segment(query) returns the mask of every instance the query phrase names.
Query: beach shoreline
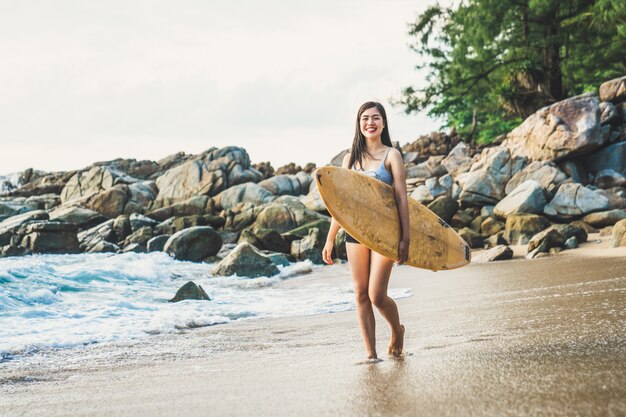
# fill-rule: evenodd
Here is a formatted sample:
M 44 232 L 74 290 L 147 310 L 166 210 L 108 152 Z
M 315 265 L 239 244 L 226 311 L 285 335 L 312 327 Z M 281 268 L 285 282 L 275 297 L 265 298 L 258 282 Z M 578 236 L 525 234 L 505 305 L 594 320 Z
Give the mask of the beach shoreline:
M 413 296 L 398 300 L 401 319 L 407 328 L 406 355 L 399 359 L 386 358 L 378 364 L 356 365 L 363 357 L 363 347 L 354 311 L 308 316 L 246 320 L 121 343 L 96 344 L 75 349 L 53 350 L 0 364 L 0 408 L 2 415 L 95 416 L 124 415 L 390 415 L 623 415 L 626 411 L 626 337 L 624 333 L 626 290 L 626 247 L 610 248 L 608 239 L 593 235 L 580 248 L 539 259 L 525 260 L 518 249 L 513 260 L 479 264 L 452 271 L 433 272 L 400 266 L 393 271 L 390 288 L 413 288 Z M 377 313 L 377 344 L 379 353 L 385 352 L 389 336 L 388 326 Z M 345 285 L 349 279 L 347 264 L 338 265 L 324 281 Z M 281 285 L 300 285 L 294 280 L 287 280 Z

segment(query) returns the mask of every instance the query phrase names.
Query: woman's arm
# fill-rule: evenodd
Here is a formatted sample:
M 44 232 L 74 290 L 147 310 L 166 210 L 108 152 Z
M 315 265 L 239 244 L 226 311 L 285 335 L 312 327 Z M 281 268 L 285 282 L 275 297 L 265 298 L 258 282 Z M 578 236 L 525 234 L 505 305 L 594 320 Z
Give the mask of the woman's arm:
M 332 255 L 332 251 L 334 244 L 335 238 L 339 230 L 340 226 L 335 219 L 331 217 L 331 223 L 327 237 L 325 245 L 322 252 L 322 256 L 325 263 L 329 264 L 333 264 Z M 344 156 L 342 163 L 342 168 L 348 169 L 350 154 L 350 152 Z
M 397 204 L 400 223 L 400 239 L 398 247 L 398 263 L 401 264 L 407 261 L 410 242 L 409 222 L 408 201 L 406 186 L 406 177 L 403 160 L 399 151 L 394 148 L 389 153 L 387 158 L 394 181 L 393 185 L 395 198 Z

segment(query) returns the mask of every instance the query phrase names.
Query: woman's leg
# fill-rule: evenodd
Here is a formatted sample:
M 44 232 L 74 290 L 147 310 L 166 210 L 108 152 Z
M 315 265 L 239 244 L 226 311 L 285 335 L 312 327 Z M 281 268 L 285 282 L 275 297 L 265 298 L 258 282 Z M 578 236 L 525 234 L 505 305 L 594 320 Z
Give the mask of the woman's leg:
M 372 251 L 371 256 L 369 283 L 369 297 L 371 301 L 379 310 L 381 314 L 389 323 L 391 327 L 391 341 L 389 347 L 388 353 L 398 357 L 402 353 L 404 333 L 404 328 L 400 323 L 398 310 L 396 304 L 391 297 L 387 296 L 387 290 L 392 267 L 394 261 L 384 256 Z
M 370 272 L 370 255 L 371 251 L 365 246 L 357 243 L 346 243 L 346 250 L 351 273 L 353 279 L 358 318 L 368 358 L 372 359 L 377 358 L 375 343 L 375 320 L 372 305 L 368 293 L 368 288 Z

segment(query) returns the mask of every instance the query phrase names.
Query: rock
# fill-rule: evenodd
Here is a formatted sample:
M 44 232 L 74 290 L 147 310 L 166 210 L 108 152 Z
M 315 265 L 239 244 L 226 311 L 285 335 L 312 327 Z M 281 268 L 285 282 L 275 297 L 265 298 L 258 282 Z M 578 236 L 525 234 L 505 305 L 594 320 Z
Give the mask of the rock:
M 85 208 L 74 206 L 70 206 L 66 207 L 62 207 L 54 210 L 49 213 L 50 220 L 54 220 L 62 222 L 71 223 L 75 224 L 79 230 L 83 230 L 88 229 L 98 224 L 105 222 L 107 218 L 96 212 Z
M 119 215 L 113 220 L 113 224 L 112 226 L 118 241 L 122 241 L 126 239 L 133 231 L 130 220 L 129 216 L 125 215 Z
M 263 174 L 263 179 L 271 178 L 274 174 L 275 170 L 274 169 L 269 161 L 265 161 L 267 162 L 262 162 L 253 164 L 252 167 Z
M 160 166 L 160 171 L 164 172 L 189 160 L 193 158 L 194 156 L 183 152 L 180 152 L 167 156 L 156 162 Z
M 255 277 L 265 276 L 269 277 L 278 274 L 279 270 L 271 259 L 263 254 L 253 246 L 246 243 L 240 243 L 225 258 L 213 267 L 212 271 L 213 275 L 222 276 L 227 276 L 236 275 L 240 277 L 257 278 Z
M 548 228 L 533 236 L 530 240 L 528 244 L 528 252 L 531 252 L 537 248 L 541 247 L 543 249 L 539 252 L 548 252 L 549 249 L 555 247 L 562 247 L 565 242 L 565 238 L 554 228 Z
M 438 197 L 446 195 L 450 195 L 451 191 L 451 182 L 449 189 L 445 189 L 447 188 L 441 184 L 438 178 L 432 177 L 434 178 L 428 178 L 423 185 L 419 185 L 411 194 L 411 197 L 422 204 L 426 204 L 431 202 Z M 449 176 L 446 178 L 450 178 Z
M 318 229 L 321 237 L 325 238 L 328 234 L 331 222 L 330 218 L 325 217 L 320 219 L 309 222 L 303 225 L 293 229 L 281 235 L 286 241 L 290 243 L 296 240 L 302 239 L 310 234 L 310 231 L 314 228 Z
M 473 256 L 472 262 L 476 262 L 479 263 L 496 261 L 501 260 L 505 260 L 512 259 L 513 255 L 513 250 L 509 246 L 503 245 L 499 245 L 487 250 L 486 250 L 474 257 Z
M 540 183 L 531 179 L 522 183 L 511 192 L 494 207 L 494 214 L 499 217 L 505 219 L 510 215 L 520 213 L 542 213 L 547 202 L 544 195 L 544 191 Z
M 77 237 L 77 228 L 76 224 L 58 222 L 38 221 L 22 226 L 17 233 L 23 236 L 19 245 L 34 253 L 50 254 L 69 253 L 79 253 L 79 243 Z
M 487 246 L 487 247 L 491 248 L 495 247 L 499 245 L 508 245 L 509 243 L 504 237 L 504 231 L 502 231 L 490 236 L 484 241 Z
M 298 200 L 294 197 L 286 196 L 282 196 L 262 209 L 258 215 L 254 227 L 257 229 L 262 228 L 275 230 L 280 233 L 284 233 L 309 222 L 326 218 L 328 217 L 322 215 L 307 208 Z
M 444 157 L 440 156 L 431 156 L 428 160 L 417 165 L 406 168 L 405 172 L 406 174 L 406 178 L 428 178 L 441 176 L 447 174 L 445 167 L 441 163 Z
M 64 187 L 60 195 L 62 204 L 83 197 L 90 196 L 111 188 L 115 185 L 121 182 L 126 184 L 135 182 L 136 180 L 120 172 L 109 166 L 91 166 L 88 170 L 76 172 L 69 180 Z
M 565 241 L 563 247 L 565 249 L 574 249 L 578 247 L 578 242 L 576 238 L 577 237 L 572 236 Z
M 168 205 L 185 200 L 194 195 L 203 195 L 214 196 L 231 187 L 248 182 L 258 182 L 263 178 L 263 174 L 250 166 L 249 157 L 245 149 L 231 146 L 220 149 L 213 148 L 182 163 L 169 169 L 155 180 L 159 190 L 156 200 L 160 202 L 167 202 Z
M 454 130 L 448 134 L 441 132 L 432 132 L 426 135 L 422 135 L 413 142 L 405 145 L 401 148 L 403 153 L 416 152 L 421 156 L 446 155 L 461 141 L 461 138 Z
M 163 251 L 163 249 L 166 243 L 170 236 L 171 235 L 157 235 L 159 236 L 154 236 L 154 237 L 147 241 L 146 248 L 147 246 L 147 252 Z
M 489 236 L 497 234 L 505 229 L 505 225 L 503 222 L 499 221 L 492 217 L 488 217 L 481 221 L 480 229 L 480 233 L 485 236 Z M 482 215 L 480 218 L 482 219 Z
M 481 226 L 482 224 L 485 219 L 480 216 L 478 216 L 474 218 L 470 224 L 469 228 L 471 229 L 479 234 L 481 233 Z
M 597 229 L 592 226 L 584 221 L 580 220 L 577 220 L 570 223 L 571 225 L 576 226 L 584 230 L 587 234 L 592 233 L 598 233 Z
M 601 238 L 602 237 L 610 236 L 612 235 L 614 226 L 607 226 L 599 230 L 599 232 L 598 232 Z
M 218 233 L 221 237 L 223 242 L 223 249 L 226 245 L 230 244 L 233 244 L 235 246 L 237 242 L 239 237 L 239 233 L 225 230 L 219 230 Z
M 237 244 L 246 243 L 247 243 L 257 248 L 261 249 L 261 243 L 257 238 L 255 234 L 249 229 L 244 229 L 240 234 L 238 239 Z
M 486 148 L 481 155 L 480 159 L 471 167 L 470 172 L 458 175 L 457 180 L 461 188 L 459 200 L 462 206 L 473 205 L 486 205 L 495 204 L 503 198 L 505 186 L 511 177 L 514 165 L 522 163 L 518 161 L 512 161 L 509 150 L 503 147 Z
M 316 228 L 311 228 L 307 236 L 300 240 L 296 240 L 291 243 L 291 253 L 296 259 L 301 260 L 309 259 L 315 264 L 323 264 L 322 253 L 321 253 L 325 243 L 326 236 L 321 236 L 320 231 Z
M 63 172 L 43 173 L 35 179 L 30 179 L 27 183 L 23 183 L 20 187 L 9 192 L 9 196 L 20 196 L 27 197 L 47 195 L 59 195 L 71 177 L 75 175 L 76 171 L 70 171 L 68 172 Z
M 210 226 L 216 229 L 220 228 L 226 223 L 223 217 L 206 214 L 204 215 L 195 215 L 179 217 L 173 217 L 160 223 L 155 227 L 155 231 L 162 234 L 172 234 L 190 227 L 199 226 Z
M 548 229 L 553 229 L 560 233 L 562 237 L 566 240 L 572 237 L 576 238 L 577 242 L 581 243 L 587 241 L 587 231 L 581 227 L 574 224 L 554 224 Z
M 0 235 L 7 233 L 11 233 L 15 230 L 20 227 L 24 224 L 31 221 L 40 220 L 49 220 L 49 215 L 46 211 L 42 210 L 36 210 L 32 211 L 10 217 L 0 222 Z
M 347 153 L 351 150 L 347 149 L 342 151 L 338 154 L 333 157 L 329 165 L 334 166 L 341 167 L 342 165 L 343 159 Z
M 254 234 L 256 238 L 260 244 L 260 248 L 274 252 L 286 253 L 290 253 L 290 243 L 286 240 L 276 231 L 271 229 L 270 229 L 260 228 L 254 230 Z
M 596 173 L 594 181 L 594 185 L 600 188 L 607 189 L 615 187 L 626 187 L 626 175 L 615 171 L 612 169 L 605 169 Z
M 599 88 L 599 96 L 601 101 L 605 101 L 610 102 L 617 103 L 626 101 L 626 76 L 622 76 L 603 83 Z
M 24 204 L 28 207 L 34 210 L 50 210 L 60 205 L 61 201 L 59 196 L 54 194 L 45 194 L 41 195 L 35 195 L 28 197 L 24 200 Z
M 508 216 L 505 225 L 505 230 L 504 237 L 511 245 L 520 245 L 528 243 L 531 237 L 535 235 L 541 231 L 550 227 L 550 222 L 545 217 L 534 214 L 525 214 L 515 214 Z
M 171 302 L 177 302 L 185 300 L 206 300 L 210 301 L 210 297 L 206 293 L 202 287 L 197 285 L 194 282 L 190 281 L 185 284 L 178 290 L 173 298 L 168 301 Z
M 182 230 L 174 234 L 169 238 L 164 246 L 163 251 L 169 254 L 177 260 L 183 260 L 195 262 L 201 262 L 205 257 L 216 255 L 222 246 L 222 240 L 218 233 L 212 228 L 208 226 L 197 226 Z
M 608 102 L 601 102 L 599 106 L 600 111 L 601 115 L 600 119 L 601 125 L 610 124 L 619 124 L 619 114 L 617 109 L 612 103 Z
M 626 210 L 620 209 L 615 209 L 613 210 L 605 211 L 593 213 L 586 215 L 582 220 L 587 223 L 593 227 L 597 228 L 601 228 L 607 226 L 611 226 L 623 219 L 626 219 Z
M 453 215 L 458 211 L 459 205 L 457 201 L 445 195 L 443 195 L 438 197 L 426 207 L 432 211 L 443 220 L 450 225 Z
M 214 203 L 213 199 L 205 195 L 194 195 L 180 202 L 162 207 L 158 207 L 152 206 L 152 210 L 146 213 L 146 216 L 161 222 L 171 217 L 180 217 L 194 215 L 201 215 L 213 213 L 214 207 Z M 164 204 L 163 199 L 157 203 L 160 204 Z
M 301 171 L 294 175 L 278 175 L 261 181 L 258 185 L 264 188 L 274 195 L 278 196 L 281 195 L 291 195 L 295 196 L 308 193 L 312 180 L 311 176 Z
M 141 245 L 145 247 L 148 241 L 154 237 L 152 228 L 148 226 L 145 226 L 138 229 L 132 233 L 128 236 L 127 236 L 122 245 L 124 247 L 133 244 L 137 244 Z
M 132 178 L 146 180 L 151 178 L 163 168 L 157 162 L 149 160 L 144 160 L 138 161 L 135 159 L 128 159 L 118 158 L 114 160 L 99 162 L 92 164 L 95 166 L 102 166 L 109 167 L 120 173 Z
M 509 194 L 523 183 L 529 180 L 533 180 L 538 181 L 542 189 L 543 187 L 552 197 L 560 185 L 562 183 L 567 179 L 567 175 L 561 171 L 551 162 L 533 161 L 520 171 L 513 175 L 506 185 L 504 193 Z
M 302 197 L 300 201 L 309 209 L 316 212 L 321 213 L 327 213 L 326 207 L 322 199 L 316 182 L 312 180 L 308 194 L 306 196 Z
M 609 208 L 609 200 L 600 194 L 579 184 L 571 183 L 564 183 L 559 188 L 555 196 L 544 208 L 544 215 L 561 220 L 572 220 L 592 212 L 605 210 Z
M 139 181 L 129 185 L 125 184 L 118 184 L 108 189 L 96 193 L 81 201 L 84 206 L 90 209 L 102 214 L 107 217 L 112 218 L 122 214 L 127 214 L 143 212 L 146 208 L 150 206 L 158 191 L 153 181 Z
M 99 240 L 91 246 L 84 252 L 95 253 L 116 253 L 120 251 L 120 247 L 115 244 L 104 240 Z
M 137 243 L 131 243 L 123 248 L 122 251 L 124 253 L 146 253 L 147 249 L 145 244 Z
M 612 229 L 612 247 L 626 246 L 626 219 L 621 220 L 614 225 Z
M 610 169 L 619 173 L 626 174 L 626 142 L 619 142 L 603 148 L 597 151 L 578 159 L 582 164 L 586 170 L 588 172 L 595 175 L 598 172 L 606 169 Z
M 282 253 L 273 252 L 269 252 L 267 253 L 263 253 L 277 266 L 289 266 L 290 263 L 288 258 L 286 254 Z
M 272 193 L 259 185 L 254 183 L 245 183 L 234 186 L 223 191 L 214 198 L 215 204 L 218 209 L 230 209 L 243 202 L 258 205 L 271 202 L 276 198 Z
M 146 227 L 153 228 L 155 227 L 160 223 L 146 216 L 142 215 L 138 213 L 132 213 L 129 217 L 130 227 L 131 225 L 131 230 L 136 231 L 142 228 Z
M 475 161 L 471 156 L 470 148 L 464 142 L 459 142 L 441 162 L 441 163 L 449 174 L 454 177 L 469 170 Z
M 483 248 L 484 244 L 483 238 L 480 234 L 469 228 L 466 227 L 459 230 L 458 234 L 465 240 L 472 249 Z
M 572 97 L 543 108 L 527 118 L 524 122 L 508 134 L 503 144 L 511 150 L 512 154 L 526 157 L 532 161 L 545 161 L 567 159 L 579 155 L 588 153 L 592 150 L 601 146 L 605 141 L 605 136 L 600 126 L 600 119 L 599 100 L 590 94 Z
M 333 248 L 333 259 L 338 259 L 347 260 L 346 243 L 345 244 L 346 233 L 344 229 L 340 229 L 335 238 Z
M 220 217 L 224 218 L 225 222 L 224 225 L 224 229 L 233 230 L 238 231 L 254 223 L 258 215 L 266 206 L 262 206 L 258 207 L 250 203 L 242 203 L 234 208 L 225 210 L 220 213 Z
M 583 165 L 581 161 L 577 160 L 568 160 L 559 162 L 558 166 L 567 176 L 571 178 L 571 181 L 585 185 L 589 184 L 589 175 Z M 552 191 L 551 194 L 555 194 Z
M 626 209 L 626 187 L 614 187 L 606 190 L 602 189 L 595 189 L 594 191 L 599 195 L 607 199 L 609 203 L 608 204 L 608 209 Z
M 466 209 L 467 210 L 461 210 L 454 214 L 449 225 L 456 229 L 460 229 L 469 226 L 475 216 L 470 210 Z
M 31 252 L 27 249 L 23 247 L 8 245 L 4 245 L 6 246 L 0 247 L 0 258 L 6 257 L 23 256 L 31 254 Z
M 419 161 L 419 153 L 414 151 L 403 154 L 403 160 L 404 164 L 417 164 Z
M 79 232 L 77 236 L 79 241 L 80 249 L 85 252 L 90 252 L 101 242 L 113 243 L 117 241 L 117 237 L 113 228 L 114 220 L 112 219 L 103 223 L 81 232 Z
M 495 206 L 493 205 L 486 205 L 488 206 L 483 206 L 481 209 L 480 215 L 485 218 L 488 217 L 493 216 Z

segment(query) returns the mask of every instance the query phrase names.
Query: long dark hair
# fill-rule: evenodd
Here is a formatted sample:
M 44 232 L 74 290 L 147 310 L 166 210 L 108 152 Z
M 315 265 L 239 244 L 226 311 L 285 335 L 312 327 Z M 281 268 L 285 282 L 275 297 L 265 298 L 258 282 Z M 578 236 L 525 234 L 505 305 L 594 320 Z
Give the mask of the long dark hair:
M 356 128 L 350 155 L 349 168 L 352 168 L 357 161 L 361 169 L 363 169 L 362 161 L 365 154 L 369 157 L 373 156 L 367 151 L 365 138 L 360 129 L 360 118 L 363 112 L 371 108 L 376 107 L 380 113 L 383 119 L 384 128 L 381 134 L 381 139 L 383 144 L 390 147 L 393 147 L 390 139 L 389 128 L 384 107 L 379 102 L 368 101 L 359 108 L 356 119 Z

